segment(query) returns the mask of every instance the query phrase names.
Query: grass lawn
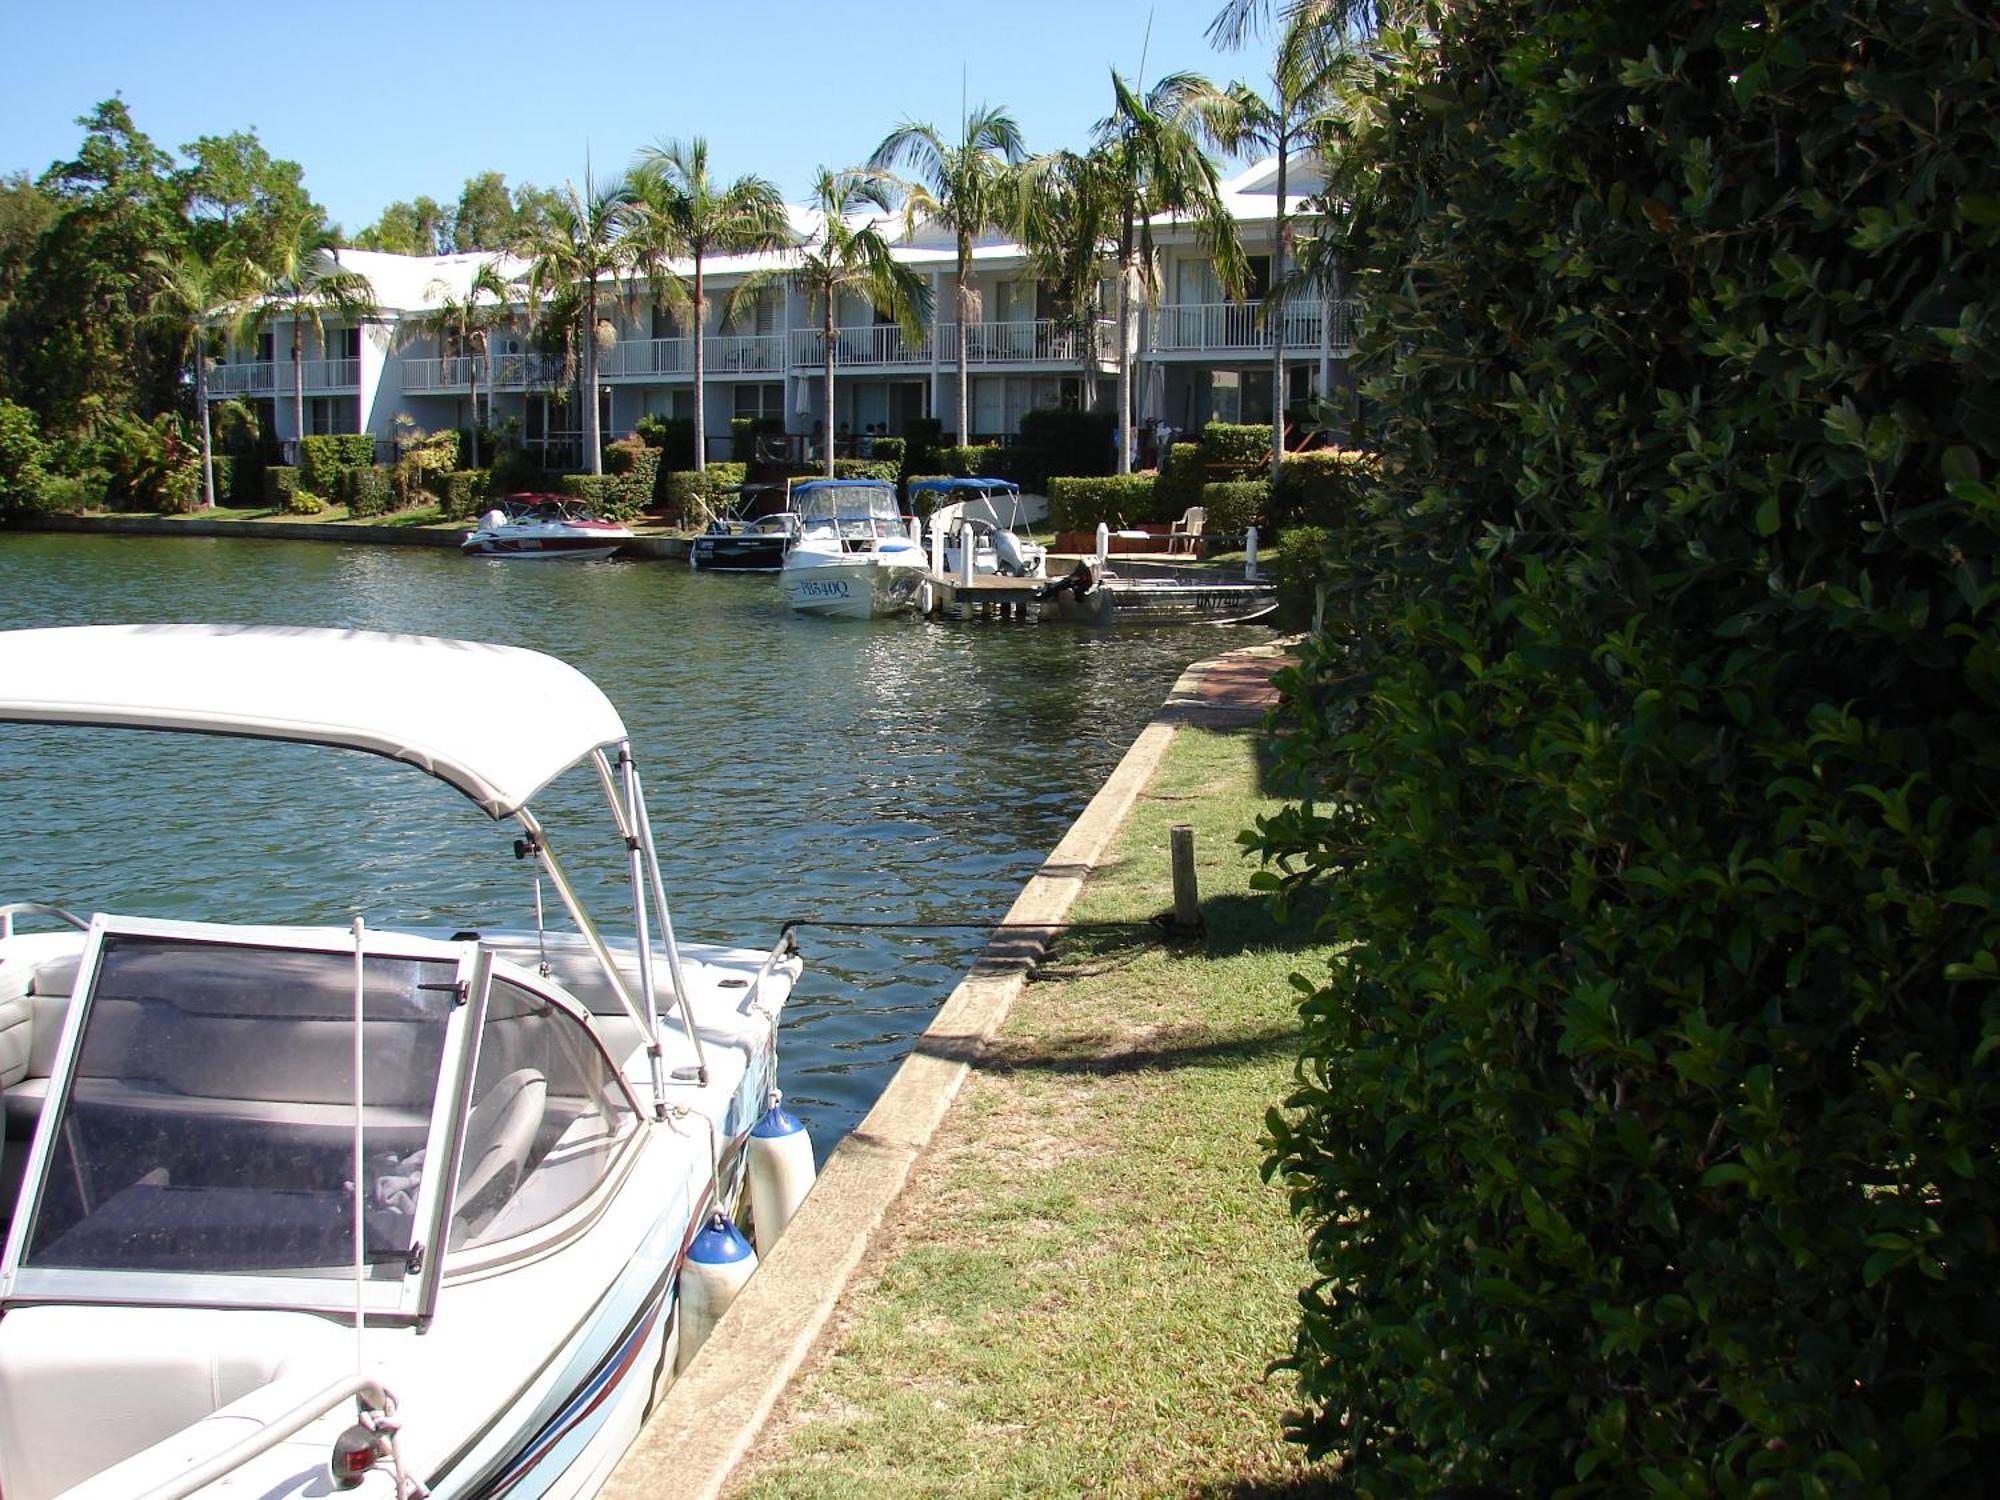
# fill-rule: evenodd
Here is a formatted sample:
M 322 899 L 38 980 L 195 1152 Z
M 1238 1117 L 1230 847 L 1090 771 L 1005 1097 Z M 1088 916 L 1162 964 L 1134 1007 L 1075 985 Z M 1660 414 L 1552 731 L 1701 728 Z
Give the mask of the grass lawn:
M 1330 952 L 1273 923 L 1263 902 L 1251 899 L 1235 833 L 1276 803 L 1260 792 L 1254 737 L 1184 728 L 1101 872 L 1072 913 L 1077 922 L 1142 920 L 1169 907 L 1168 827 L 1194 825 L 1207 935 L 1174 948 L 1127 931 L 1072 934 L 1021 998 L 991 1053 L 971 1076 L 810 1362 L 730 1486 L 732 1496 L 1307 1495 L 1325 1483 L 1281 1437 L 1290 1376 L 1263 1373 L 1287 1349 L 1309 1269 L 1281 1193 L 1259 1179 L 1261 1119 L 1290 1083 L 1299 1027 L 1287 975 L 1324 966 Z

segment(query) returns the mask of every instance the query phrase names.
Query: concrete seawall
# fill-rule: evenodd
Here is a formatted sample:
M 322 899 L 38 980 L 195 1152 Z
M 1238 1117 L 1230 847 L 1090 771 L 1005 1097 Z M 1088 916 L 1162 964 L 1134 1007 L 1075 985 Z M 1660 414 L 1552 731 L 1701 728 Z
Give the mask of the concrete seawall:
M 452 527 L 378 525 L 356 522 L 232 520 L 192 517 L 46 515 L 17 522 L 19 529 L 69 533 L 307 541 L 360 545 L 410 546 L 457 549 L 466 528 Z M 686 560 L 688 539 L 678 536 L 639 536 L 622 546 L 617 556 L 648 560 Z

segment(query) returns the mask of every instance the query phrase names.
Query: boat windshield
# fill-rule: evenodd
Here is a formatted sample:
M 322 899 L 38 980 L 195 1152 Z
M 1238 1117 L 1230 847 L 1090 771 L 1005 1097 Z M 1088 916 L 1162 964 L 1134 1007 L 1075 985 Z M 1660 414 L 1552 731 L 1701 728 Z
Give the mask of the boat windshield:
M 905 534 L 894 486 L 877 483 L 837 482 L 795 487 L 792 501 L 805 534 L 846 538 L 891 537 Z
M 189 1274 L 353 1275 L 353 954 L 295 950 L 114 933 L 104 939 L 71 1084 L 64 1099 L 23 1259 L 23 1266 Z M 454 962 L 370 956 L 364 963 L 364 1154 L 370 1177 L 364 1236 L 367 1274 L 378 1281 L 403 1278 L 414 1239 L 414 1193 L 435 1099 L 447 1025 L 458 989 Z

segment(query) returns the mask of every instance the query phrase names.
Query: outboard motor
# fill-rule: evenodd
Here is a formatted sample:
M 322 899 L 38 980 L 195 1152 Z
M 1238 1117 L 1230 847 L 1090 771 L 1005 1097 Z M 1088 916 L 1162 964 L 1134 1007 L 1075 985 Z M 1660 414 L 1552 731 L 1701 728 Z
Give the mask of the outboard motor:
M 1011 530 L 1001 529 L 993 534 L 993 545 L 1000 573 L 1010 576 L 1025 577 L 1031 572 L 1018 538 Z

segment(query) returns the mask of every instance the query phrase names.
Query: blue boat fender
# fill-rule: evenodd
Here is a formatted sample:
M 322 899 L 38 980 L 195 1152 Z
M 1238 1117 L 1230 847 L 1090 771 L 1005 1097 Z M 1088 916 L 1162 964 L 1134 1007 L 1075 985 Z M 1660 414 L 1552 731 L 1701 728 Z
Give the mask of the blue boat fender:
M 749 1134 L 748 1163 L 752 1209 L 752 1226 L 760 1253 L 768 1256 L 814 1184 L 816 1173 L 813 1149 L 808 1130 L 800 1120 L 783 1108 L 781 1093 L 773 1089 L 768 1109 Z
M 757 1267 L 757 1257 L 748 1240 L 738 1230 L 729 1215 L 717 1210 L 693 1240 L 679 1278 L 680 1321 L 676 1371 L 685 1370 Z

